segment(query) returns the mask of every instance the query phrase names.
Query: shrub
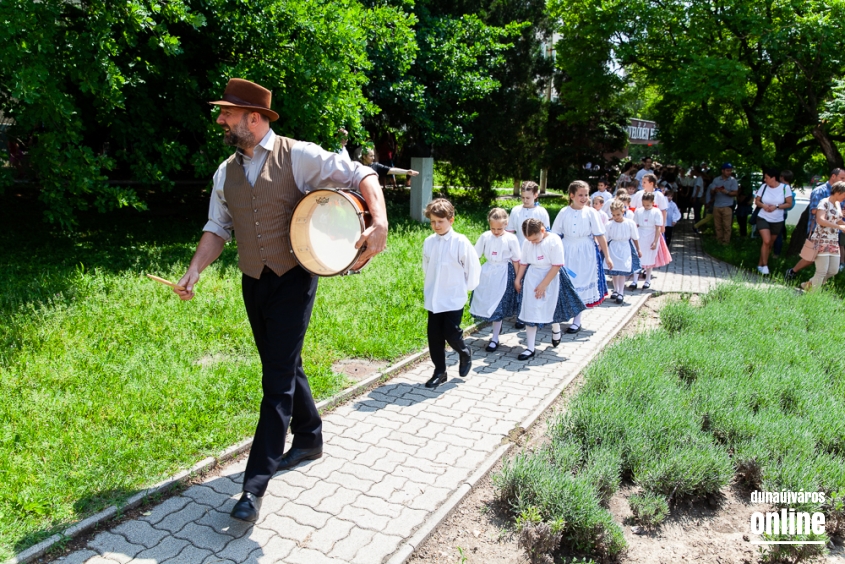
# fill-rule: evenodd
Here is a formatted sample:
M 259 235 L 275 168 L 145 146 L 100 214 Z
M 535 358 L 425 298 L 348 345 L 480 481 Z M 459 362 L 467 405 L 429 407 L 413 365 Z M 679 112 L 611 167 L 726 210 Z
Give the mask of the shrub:
M 689 497 L 700 497 L 718 493 L 721 488 L 729 483 L 733 475 L 733 467 L 727 453 L 714 445 L 701 444 L 679 447 L 677 450 L 646 460 L 641 468 L 636 471 L 635 480 L 645 491 L 664 495 L 670 500 Z
M 654 527 L 660 525 L 669 514 L 669 506 L 666 498 L 649 492 L 639 494 L 635 494 L 629 497 L 629 503 L 635 518 L 642 525 L 648 527 Z

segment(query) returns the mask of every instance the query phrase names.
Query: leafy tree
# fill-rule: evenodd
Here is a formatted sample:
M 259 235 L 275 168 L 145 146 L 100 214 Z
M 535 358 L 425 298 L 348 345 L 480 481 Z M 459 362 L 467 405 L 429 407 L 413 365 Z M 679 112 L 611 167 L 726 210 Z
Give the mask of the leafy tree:
M 134 188 L 107 183 L 108 177 L 169 186 L 174 180 L 208 176 L 228 151 L 220 145 L 218 128 L 212 123 L 206 101 L 220 97 L 228 77 L 244 77 L 261 83 L 274 91 L 274 107 L 282 116 L 275 126 L 282 134 L 325 143 L 331 142 L 340 124 L 359 130 L 362 117 L 376 109 L 361 91 L 371 64 L 366 54 L 374 29 L 389 25 L 393 27 L 392 54 L 408 59 L 413 57 L 413 15 L 388 6 L 366 8 L 355 0 L 253 0 L 172 0 L 164 4 L 151 0 L 104 1 L 9 0 L 0 4 L 0 19 L 5 25 L 0 41 L 0 110 L 17 121 L 11 134 L 24 140 L 30 150 L 31 176 L 37 182 L 49 219 L 69 226 L 75 222 L 73 211 L 93 206 L 101 210 L 128 205 L 143 207 L 143 199 Z
M 620 64 L 633 79 L 655 87 L 661 96 L 654 109 L 662 141 L 672 153 L 688 161 L 708 157 L 729 156 L 748 163 L 772 162 L 785 165 L 809 148 L 823 151 L 830 165 L 842 166 L 842 157 L 834 142 L 838 138 L 820 118 L 821 105 L 831 94 L 834 78 L 843 72 L 841 56 L 845 41 L 838 29 L 845 5 L 841 0 L 813 0 L 798 2 L 790 0 L 704 0 L 693 2 L 682 0 L 555 0 L 551 8 L 561 15 L 564 36 L 577 37 L 587 46 L 605 55 L 605 65 Z

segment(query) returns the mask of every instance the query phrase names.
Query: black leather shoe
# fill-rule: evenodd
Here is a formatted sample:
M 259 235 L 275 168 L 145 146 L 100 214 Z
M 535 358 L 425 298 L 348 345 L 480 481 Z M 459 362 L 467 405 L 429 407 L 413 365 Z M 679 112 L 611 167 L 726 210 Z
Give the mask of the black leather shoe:
M 517 359 L 521 361 L 526 361 L 531 358 L 535 357 L 535 352 L 534 350 L 530 351 L 526 350 L 524 351 L 518 355 Z
M 471 349 L 467 349 L 467 355 L 462 354 L 460 355 L 459 372 L 459 376 L 463 377 L 467 376 L 471 368 L 472 364 L 472 353 Z
M 231 517 L 235 519 L 247 522 L 253 522 L 257 521 L 263 497 L 259 497 L 249 492 L 244 492 L 240 500 L 234 506 L 231 513 Z
M 488 352 L 494 352 L 498 349 L 499 343 L 491 340 L 485 349 Z
M 525 329 L 526 326 L 525 323 L 524 323 L 517 321 L 514 326 L 516 328 L 514 329 L 520 330 Z
M 573 327 L 571 325 L 566 331 L 567 334 L 574 334 L 578 333 L 581 329 L 581 325 Z
M 289 449 L 287 453 L 285 453 L 281 460 L 277 470 L 285 470 L 293 467 L 304 461 L 317 459 L 321 457 L 323 452 L 322 446 L 311 448 L 310 449 L 294 448 Z
M 556 347 L 560 344 L 561 340 L 561 334 L 562 333 L 558 332 L 557 333 L 553 332 L 552 334 L 552 338 L 551 342 L 553 348 Z M 557 334 L 559 338 L 555 338 L 555 334 Z
M 441 384 L 446 382 L 447 376 L 445 372 L 441 373 L 434 372 L 436 373 L 425 383 L 425 387 L 430 388 L 435 388 Z
M 617 298 L 616 296 L 615 300 L 617 304 L 621 304 L 624 302 L 624 298 L 623 295 L 617 295 Z

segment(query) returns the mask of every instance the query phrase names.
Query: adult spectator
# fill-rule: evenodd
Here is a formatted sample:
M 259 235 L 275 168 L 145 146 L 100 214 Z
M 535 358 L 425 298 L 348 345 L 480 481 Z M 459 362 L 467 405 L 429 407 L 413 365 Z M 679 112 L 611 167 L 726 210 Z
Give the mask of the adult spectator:
M 818 206 L 822 199 L 830 197 L 831 191 L 831 187 L 837 182 L 845 181 L 845 169 L 835 168 L 831 170 L 828 181 L 814 189 L 811 193 L 810 200 L 807 210 L 803 212 L 808 214 L 807 232 L 803 234 L 805 238 L 810 235 L 814 231 L 816 223 L 815 218 L 817 212 Z M 811 253 L 805 252 L 806 244 L 801 249 L 800 258 L 795 266 L 786 271 L 785 275 L 785 279 L 790 280 L 794 278 L 799 271 L 814 263 L 816 257 Z M 790 241 L 790 248 L 793 248 L 794 242 Z M 793 237 L 797 236 L 794 232 Z
M 767 264 L 775 239 L 784 228 L 785 220 L 784 210 L 788 210 L 791 206 L 794 195 L 788 186 L 779 181 L 780 171 L 772 167 L 763 171 L 764 184 L 757 190 L 755 197 L 755 205 L 760 208 L 757 218 L 756 225 L 762 241 L 760 256 L 758 263 L 758 271 L 765 276 L 770 273 Z
M 702 208 L 704 204 L 705 186 L 704 179 L 701 171 L 697 169 L 693 169 L 692 174 L 694 178 L 690 198 L 693 214 L 694 222 L 697 223 L 701 220 Z
M 654 174 L 654 170 L 652 169 L 653 163 L 653 159 L 650 157 L 643 157 L 642 160 L 643 165 L 641 169 L 637 172 L 635 179 L 638 185 L 638 190 L 642 190 L 642 178 L 647 174 Z
M 821 287 L 826 280 L 834 276 L 838 272 L 841 253 L 839 238 L 845 230 L 845 224 L 841 208 L 842 202 L 845 198 L 845 182 L 839 181 L 829 188 L 830 196 L 821 200 L 816 210 L 814 225 L 814 230 L 810 235 L 805 245 L 810 246 L 815 254 L 815 274 L 811 280 L 801 285 L 803 289 L 807 290 Z
M 385 177 L 388 175 L 400 175 L 415 176 L 419 174 L 419 172 L 411 169 L 404 169 L 395 167 L 387 166 L 381 163 L 375 162 L 374 150 L 368 147 L 363 147 L 359 161 L 363 164 L 372 168 L 378 174 L 380 178 Z
M 633 179 L 634 162 L 630 161 L 623 166 L 622 172 L 617 179 L 616 184 L 616 190 L 623 188 Z
M 220 108 L 216 123 L 224 130 L 224 143 L 237 149 L 214 173 L 208 221 L 187 271 L 174 290 L 183 301 L 192 299 L 202 271 L 220 256 L 227 241 L 231 240 L 233 229 L 237 234 L 238 265 L 242 273 L 242 292 L 247 315 L 262 364 L 262 397 L 255 434 L 243 478 L 243 495 L 230 512 L 233 518 L 254 523 L 258 518 L 262 499 L 271 478 L 277 471 L 291 468 L 302 462 L 323 456 L 322 421 L 311 394 L 301 357 L 319 280 L 297 264 L 289 248 L 291 214 L 306 192 L 321 187 L 359 189 L 368 205 L 373 224 L 363 234 L 356 246 L 368 245 L 363 257 L 368 258 L 384 250 L 388 224 L 383 194 L 373 170 L 309 143 L 278 136 L 269 125 L 280 116 L 270 108 L 272 95 L 265 87 L 242 79 L 230 79 L 221 100 L 209 102 Z M 284 452 L 285 436 L 290 426 L 293 435 L 291 448 Z
M 731 163 L 727 162 L 722 165 L 721 176 L 712 181 L 710 187 L 713 206 L 714 225 L 717 241 L 723 245 L 728 245 L 730 241 L 733 221 L 733 208 L 738 190 L 737 180 L 732 175 L 733 168 Z

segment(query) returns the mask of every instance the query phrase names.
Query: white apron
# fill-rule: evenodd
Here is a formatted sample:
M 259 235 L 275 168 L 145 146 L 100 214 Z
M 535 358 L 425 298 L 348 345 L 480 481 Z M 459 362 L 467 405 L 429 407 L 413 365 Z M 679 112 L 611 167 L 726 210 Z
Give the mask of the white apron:
M 609 254 L 613 264 L 613 270 L 618 271 L 630 272 L 633 268 L 633 259 L 631 251 L 630 240 L 627 239 L 623 240 L 613 240 L 608 243 Z M 605 262 L 605 270 L 607 266 Z
M 535 296 L 535 290 L 547 275 L 551 267 L 539 265 L 530 265 L 525 275 L 522 288 L 523 296 L 519 319 L 524 322 L 535 323 L 551 323 L 553 318 L 558 299 L 560 281 L 558 276 L 554 277 L 547 287 L 544 298 L 538 300 Z
M 474 291 L 470 311 L 471 315 L 481 318 L 487 318 L 491 317 L 504 296 L 507 283 L 509 262 L 492 262 L 488 261 L 482 266 L 480 282 Z

